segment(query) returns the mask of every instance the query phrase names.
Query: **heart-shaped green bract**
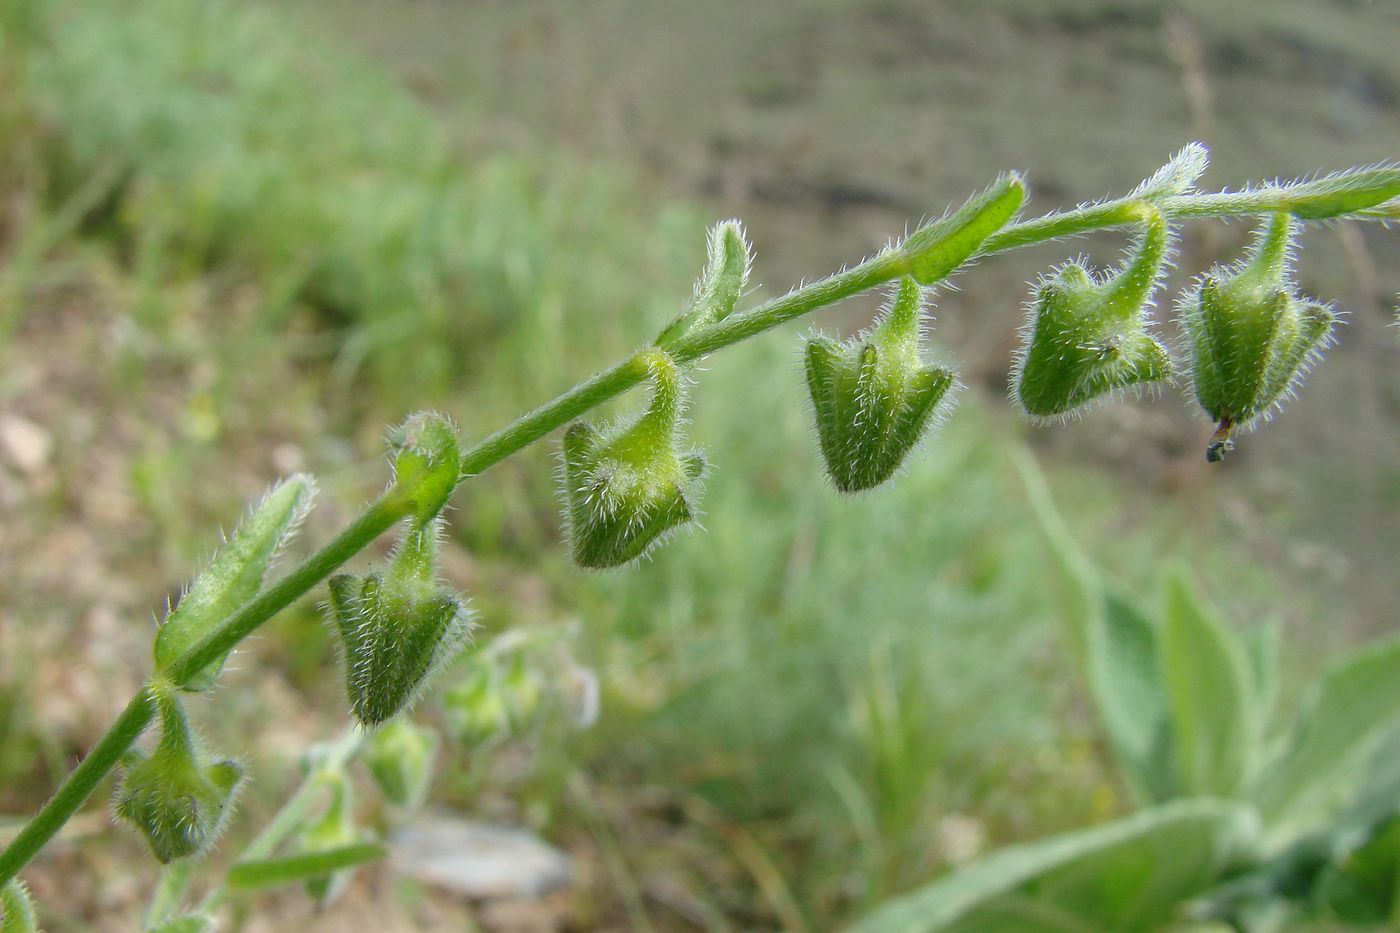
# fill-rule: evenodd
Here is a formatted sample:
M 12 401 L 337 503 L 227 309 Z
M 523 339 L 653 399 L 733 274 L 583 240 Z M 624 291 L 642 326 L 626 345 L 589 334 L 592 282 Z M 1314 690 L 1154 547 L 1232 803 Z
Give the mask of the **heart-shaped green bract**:
M 1207 452 L 1208 460 L 1220 460 L 1236 429 L 1253 425 L 1295 390 L 1307 368 L 1328 341 L 1336 317 L 1330 306 L 1298 296 L 1288 274 L 1294 237 L 1292 217 L 1280 212 L 1261 225 L 1249 255 L 1233 267 L 1214 267 L 1181 301 L 1180 316 L 1191 356 L 1192 391 L 1201 408 L 1218 426 Z
M 207 852 L 221 832 L 244 774 L 242 766 L 231 760 L 207 761 L 190 728 L 179 698 L 172 689 L 158 691 L 152 701 L 157 704 L 163 734 L 154 752 L 147 756 L 134 750 L 127 758 L 126 773 L 115 795 L 114 813 L 143 832 L 157 858 L 163 863 Z
M 669 355 L 659 350 L 650 352 L 646 360 L 655 392 L 649 408 L 635 419 L 601 429 L 580 421 L 570 426 L 563 440 L 561 476 L 571 554 L 579 566 L 596 569 L 610 568 L 638 560 L 670 534 L 694 521 L 699 488 L 707 464 L 701 452 L 680 450 L 680 426 L 684 405 L 684 385 L 680 372 Z
M 435 518 L 423 525 L 414 520 L 384 571 L 363 576 L 341 574 L 330 578 L 328 607 L 331 621 L 342 646 L 348 698 L 352 713 L 360 723 L 369 726 L 386 722 L 412 703 L 431 674 L 458 651 L 470 633 L 473 615 L 464 598 L 437 582 L 435 558 L 441 518 Z
M 1107 393 L 1166 380 L 1172 376 L 1172 362 L 1165 348 L 1149 334 L 1145 311 L 1165 264 L 1169 239 L 1168 227 L 1158 211 L 1145 204 L 1141 207 L 1144 229 L 1133 256 L 1117 271 L 1099 280 L 1078 263 L 1067 264 L 1037 288 L 1031 318 L 1012 378 L 1012 396 L 1030 416 L 1042 419 L 1068 417 Z
M 893 298 L 870 332 L 844 344 L 820 335 L 809 338 L 805 356 L 805 368 L 820 444 L 829 476 L 839 491 L 854 492 L 874 488 L 888 479 L 927 432 L 956 378 L 946 367 L 925 364 L 921 358 L 922 288 L 908 276 L 897 285 Z

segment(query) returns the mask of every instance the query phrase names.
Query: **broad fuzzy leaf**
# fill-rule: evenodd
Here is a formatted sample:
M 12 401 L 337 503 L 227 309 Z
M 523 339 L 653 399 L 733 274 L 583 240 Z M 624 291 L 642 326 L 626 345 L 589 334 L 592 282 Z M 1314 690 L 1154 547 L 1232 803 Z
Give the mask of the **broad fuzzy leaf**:
M 1279 848 L 1328 816 L 1344 793 L 1354 787 L 1368 752 L 1400 716 L 1400 638 L 1394 638 L 1354 654 L 1331 669 L 1318 686 L 1309 705 L 1275 759 L 1264 766 L 1252 794 L 1269 828 L 1271 844 Z
M 1008 848 L 889 903 L 855 925 L 850 933 L 918 933 L 1015 930 L 1019 933 L 1064 933 L 1068 930 L 1100 930 L 1127 933 L 1163 930 L 1179 917 L 1183 903 L 1211 886 L 1248 850 L 1257 828 L 1254 817 L 1247 807 L 1220 801 L 1183 800 L 1148 809 L 1116 822 Z
M 1141 798 L 1156 802 L 1177 795 L 1167 696 L 1161 677 L 1157 633 L 1149 619 L 1130 602 L 1109 587 L 1077 544 L 1055 506 L 1040 470 L 1028 453 L 1021 453 L 1015 458 L 1028 497 L 1058 574 L 1064 603 L 1062 618 L 1108 740 L 1129 782 Z
M 1183 571 L 1179 570 L 1168 577 L 1160 655 L 1163 678 L 1169 695 L 1181 794 L 1230 798 L 1238 791 L 1256 763 L 1261 724 L 1247 656 L 1241 642 L 1200 599 Z

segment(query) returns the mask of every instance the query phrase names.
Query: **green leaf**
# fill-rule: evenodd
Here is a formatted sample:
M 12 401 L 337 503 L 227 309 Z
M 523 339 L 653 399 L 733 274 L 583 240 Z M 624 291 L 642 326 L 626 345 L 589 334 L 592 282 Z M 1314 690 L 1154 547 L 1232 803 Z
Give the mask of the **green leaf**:
M 1030 503 L 1057 570 L 1063 596 L 1066 630 L 1105 732 L 1127 780 L 1144 800 L 1158 801 L 1170 798 L 1175 791 L 1167 697 L 1159 674 L 1157 635 L 1148 618 L 1127 599 L 1111 591 L 1086 554 L 1080 549 L 1055 506 L 1040 470 L 1029 454 L 1019 452 L 1014 456 Z
M 387 854 L 382 846 L 369 843 L 356 843 L 331 849 L 285 857 L 244 862 L 237 865 L 228 873 L 228 887 L 234 891 L 244 892 L 305 882 L 381 859 Z
M 956 211 L 915 231 L 904 240 L 900 247 L 907 260 L 907 273 L 921 285 L 930 286 L 944 279 L 975 254 L 985 240 L 1006 225 L 1018 213 L 1026 194 L 1025 184 L 1019 175 L 1012 173 L 1000 177 L 984 190 L 970 198 Z
M 1269 763 L 1263 770 L 1253 794 L 1271 834 L 1271 844 L 1280 846 L 1327 815 L 1361 772 L 1365 756 L 1400 713 L 1400 638 L 1393 638 L 1357 653 L 1332 668 L 1325 676 L 1277 759 Z
M 752 251 L 739 220 L 729 220 L 710 228 L 707 239 L 707 267 L 695 286 L 685 310 L 660 333 L 655 342 L 657 346 L 668 347 L 698 329 L 722 321 L 732 313 L 749 278 L 752 260 Z
M 217 927 L 217 921 L 212 917 L 205 914 L 190 914 L 168 920 L 154 927 L 149 928 L 145 933 L 212 933 Z
M 1203 604 L 1184 571 L 1179 569 L 1168 576 L 1160 657 L 1171 708 L 1177 762 L 1183 794 L 1229 797 L 1235 794 L 1247 777 L 1259 747 L 1258 715 L 1244 647 L 1212 610 Z
M 1211 885 L 1247 850 L 1257 823 L 1248 807 L 1221 801 L 1185 800 L 1157 806 L 1116 822 L 1009 848 L 889 903 L 855 925 L 851 933 L 930 933 L 934 931 L 1015 930 L 1019 932 L 1110 930 L 1121 933 L 1160 930 L 1176 916 L 1182 904 Z
M 1249 660 L 1250 680 L 1253 691 L 1253 706 L 1256 711 L 1260 740 L 1264 740 L 1274 710 L 1278 689 L 1277 677 L 1281 636 L 1280 627 L 1276 618 L 1254 625 L 1244 633 L 1244 647 Z
M 1175 154 L 1170 161 L 1142 183 L 1130 194 L 1129 198 L 1153 199 L 1167 196 L 1182 195 L 1194 189 L 1196 182 L 1209 165 L 1209 151 L 1203 143 L 1192 142 Z
M 154 647 L 156 668 L 162 671 L 241 606 L 259 593 L 267 572 L 280 550 L 291 537 L 310 508 L 315 491 L 314 481 L 307 475 L 297 474 L 274 487 L 251 512 L 190 587 L 159 629 Z M 198 691 L 211 689 L 226 662 L 226 655 L 180 685 L 185 689 Z
M 1373 167 L 1350 169 L 1310 181 L 1286 185 L 1285 190 L 1293 213 L 1300 218 L 1310 220 L 1325 219 L 1386 203 L 1400 195 L 1400 168 L 1393 164 L 1382 164 Z
M 1325 918 L 1353 925 L 1374 925 L 1400 921 L 1400 885 L 1400 820 L 1391 820 L 1378 827 L 1365 842 L 1347 854 L 1340 864 L 1331 866 L 1319 882 L 1316 899 L 1325 912 Z

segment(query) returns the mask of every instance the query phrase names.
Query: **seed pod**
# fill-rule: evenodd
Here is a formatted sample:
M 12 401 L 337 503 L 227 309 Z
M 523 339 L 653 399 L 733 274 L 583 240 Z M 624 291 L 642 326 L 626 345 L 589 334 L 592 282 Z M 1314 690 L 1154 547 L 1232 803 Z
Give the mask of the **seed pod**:
M 315 492 L 315 484 L 311 477 L 299 474 L 287 479 L 272 489 L 250 513 L 185 593 L 160 627 L 154 645 L 156 669 L 161 672 L 184 652 L 196 644 L 225 618 L 258 593 L 268 570 L 283 546 L 291 538 L 310 509 Z M 227 659 L 226 655 L 189 679 L 182 689 L 194 691 L 208 690 L 214 685 Z
M 362 725 L 371 726 L 387 721 L 413 701 L 429 677 L 460 648 L 470 633 L 472 613 L 463 598 L 437 582 L 435 558 L 441 519 L 434 518 L 423 524 L 414 519 L 384 572 L 360 577 L 344 573 L 328 580 L 330 620 L 342 647 L 348 697 L 352 713 Z
M 425 523 L 439 514 L 459 481 L 461 457 L 456 429 L 446 417 L 434 412 L 420 412 L 410 416 L 404 423 L 390 430 L 388 441 L 393 459 L 395 488 L 414 501 L 416 514 L 420 523 Z
M 1067 417 L 1104 394 L 1169 379 L 1173 370 L 1167 350 L 1149 334 L 1145 311 L 1166 262 L 1169 238 L 1168 227 L 1158 211 L 1145 204 L 1140 207 L 1145 228 L 1133 255 L 1119 271 L 1098 280 L 1079 263 L 1069 263 L 1037 287 L 1031 319 L 1012 375 L 1012 396 L 1030 416 L 1042 419 Z
M 245 771 L 237 762 L 228 759 L 207 763 L 192 732 L 177 694 L 172 690 L 158 690 L 153 700 L 157 704 L 163 734 L 154 752 L 148 757 L 137 751 L 128 754 L 125 776 L 116 793 L 114 815 L 134 825 L 145 835 L 156 857 L 163 863 L 206 852 L 220 835 Z
M 670 534 L 693 521 L 698 485 L 705 472 L 705 458 L 697 451 L 680 451 L 678 444 L 684 397 L 682 377 L 671 357 L 663 351 L 650 351 L 644 359 L 655 389 L 651 406 L 636 419 L 600 430 L 582 421 L 571 425 L 563 439 L 561 472 L 567 529 L 573 557 L 580 566 L 601 570 L 638 560 Z
M 1328 343 L 1335 315 L 1329 306 L 1298 296 L 1289 278 L 1290 255 L 1293 244 L 1293 222 L 1288 214 L 1278 213 L 1261 226 L 1249 255 L 1234 267 L 1215 267 L 1201 279 L 1197 287 L 1182 297 L 1180 314 L 1192 359 L 1192 391 L 1199 405 L 1218 426 L 1207 450 L 1207 460 L 1218 462 L 1230 446 L 1235 429 L 1253 426 L 1296 389 L 1306 369 Z
M 12 880 L 0 887 L 0 933 L 36 933 L 39 929 L 32 901 L 25 886 L 19 880 Z
M 940 407 L 956 380 L 952 370 L 922 362 L 921 355 L 922 288 L 907 276 L 899 282 L 888 305 L 871 331 L 845 344 L 820 335 L 810 337 L 805 354 L 805 367 L 819 439 L 828 472 L 838 491 L 853 492 L 874 488 L 889 478 L 937 418 Z
M 405 716 L 385 724 L 370 736 L 363 758 L 376 784 L 387 799 L 396 806 L 407 809 L 417 809 L 426 797 L 440 743 L 436 732 L 416 724 Z
M 327 782 L 329 797 L 326 808 L 319 817 L 306 824 L 297 836 L 296 849 L 299 854 L 311 854 L 330 851 L 354 844 L 359 841 L 359 835 L 354 823 L 352 789 L 348 776 L 341 771 L 326 773 L 322 779 Z M 341 896 L 353 877 L 354 869 L 344 869 L 306 882 L 306 889 L 320 907 L 325 907 Z
M 722 320 L 732 313 L 750 275 L 752 252 L 739 220 L 729 220 L 710 228 L 707 239 L 708 267 L 695 284 L 692 296 L 682 314 L 664 329 L 655 341 L 656 346 L 668 348 L 694 330 Z

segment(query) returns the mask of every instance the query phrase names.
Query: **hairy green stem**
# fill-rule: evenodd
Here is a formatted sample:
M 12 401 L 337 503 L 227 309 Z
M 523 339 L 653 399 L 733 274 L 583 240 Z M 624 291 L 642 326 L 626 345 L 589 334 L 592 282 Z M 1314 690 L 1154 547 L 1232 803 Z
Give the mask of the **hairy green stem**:
M 359 752 L 368 733 L 362 729 L 351 726 L 332 744 L 325 749 L 324 756 L 313 762 L 299 787 L 282 805 L 264 828 L 233 861 L 230 871 L 239 864 L 268 858 L 289 835 L 302 825 L 310 812 L 319 792 L 325 785 L 325 776 L 345 767 Z M 198 911 L 207 912 L 219 906 L 228 895 L 228 873 L 218 885 L 209 891 L 199 904 Z
M 1400 168 L 1381 167 L 1285 186 L 1266 186 L 1252 191 L 1159 196 L 1147 198 L 1166 218 L 1235 217 L 1290 211 L 1306 219 L 1392 219 L 1400 212 Z M 413 510 L 413 503 L 391 488 L 327 545 L 235 612 L 169 666 L 163 676 L 176 685 L 185 683 L 314 586 Z M 910 259 L 899 247 L 891 247 L 858 265 L 700 329 L 677 341 L 668 350 L 678 362 L 688 363 L 907 273 Z M 149 685 L 137 693 L 109 731 L 63 783 L 53 797 L 0 854 L 0 885 L 11 879 L 71 817 L 149 724 L 154 714 Z M 600 373 L 490 435 L 463 454 L 461 477 L 474 476 L 526 448 L 558 428 L 643 382 L 649 374 L 643 350 Z M 1129 196 L 1009 225 L 986 240 L 977 255 L 987 256 L 1055 239 L 1140 223 L 1142 196 Z
M 858 265 L 701 329 L 675 343 L 668 352 L 679 362 L 687 363 L 889 281 L 906 271 L 906 259 L 898 250 L 888 250 Z M 616 397 L 646 380 L 649 372 L 643 350 L 623 362 L 596 375 L 478 443 L 462 455 L 463 476 L 477 475 L 597 406 Z
M 214 630 L 174 661 L 162 676 L 177 686 L 231 649 L 283 608 L 287 607 L 412 510 L 412 503 L 395 494 L 393 488 L 370 505 L 333 540 L 218 625 Z M 147 684 L 138 691 L 106 734 L 64 781 L 60 788 L 0 854 L 0 886 L 13 878 L 87 800 L 98 784 L 144 731 L 155 715 L 152 684 Z
M 303 595 L 346 561 L 361 551 L 397 522 L 413 512 L 413 503 L 403 498 L 392 487 L 361 513 L 327 545 L 313 554 L 222 622 L 169 666 L 163 674 L 178 687 L 213 662 L 222 657 L 270 618 Z
M 100 741 L 67 777 L 52 797 L 0 854 L 0 887 L 8 882 L 62 827 L 83 804 L 106 774 L 114 767 L 151 721 L 156 712 L 149 686 L 138 691 Z

